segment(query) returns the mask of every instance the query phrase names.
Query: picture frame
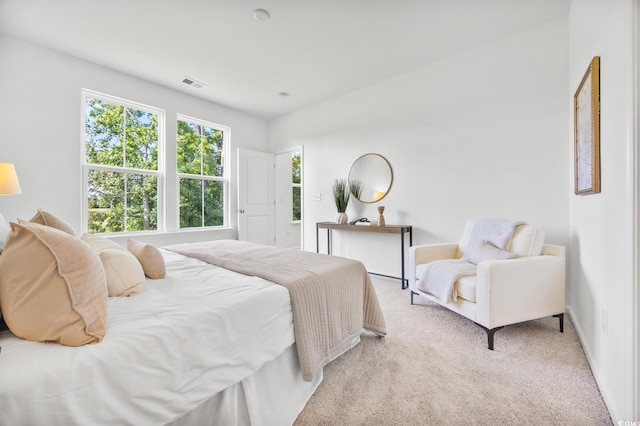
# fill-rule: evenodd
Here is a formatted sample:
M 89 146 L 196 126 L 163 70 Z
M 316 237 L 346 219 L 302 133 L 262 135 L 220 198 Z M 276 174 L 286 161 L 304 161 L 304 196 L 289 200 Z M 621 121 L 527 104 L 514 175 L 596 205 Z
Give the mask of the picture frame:
M 600 56 L 594 56 L 591 61 L 574 96 L 574 150 L 575 172 L 575 194 L 580 195 L 600 193 L 600 86 Z

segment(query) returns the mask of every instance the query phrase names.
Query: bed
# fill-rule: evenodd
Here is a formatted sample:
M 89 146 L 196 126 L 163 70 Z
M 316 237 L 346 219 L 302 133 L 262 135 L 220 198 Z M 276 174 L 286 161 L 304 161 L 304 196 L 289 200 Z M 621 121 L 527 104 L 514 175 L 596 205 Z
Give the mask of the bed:
M 133 297 L 108 297 L 106 333 L 100 343 L 75 347 L 19 339 L 8 330 L 0 332 L 0 425 L 33 424 L 228 425 L 291 425 L 322 380 L 322 366 L 357 344 L 362 326 L 384 336 L 384 321 L 380 316 L 375 324 L 367 323 L 366 316 L 357 333 L 349 332 L 333 344 L 311 369 L 301 368 L 300 358 L 307 364 L 308 355 L 300 353 L 300 332 L 292 319 L 301 312 L 294 313 L 290 289 L 263 278 L 233 271 L 181 253 L 190 250 L 191 245 L 179 245 L 160 250 L 166 266 L 166 278 L 147 281 L 145 290 Z M 363 300 L 381 315 L 374 292 Z M 221 244 L 237 254 L 245 250 L 228 241 Z M 364 293 L 373 291 L 368 276 L 360 291 Z M 216 250 L 216 242 L 198 245 L 201 250 Z M 329 256 L 299 252 L 305 256 L 321 256 L 323 266 Z M 361 305 L 358 310 L 370 309 Z

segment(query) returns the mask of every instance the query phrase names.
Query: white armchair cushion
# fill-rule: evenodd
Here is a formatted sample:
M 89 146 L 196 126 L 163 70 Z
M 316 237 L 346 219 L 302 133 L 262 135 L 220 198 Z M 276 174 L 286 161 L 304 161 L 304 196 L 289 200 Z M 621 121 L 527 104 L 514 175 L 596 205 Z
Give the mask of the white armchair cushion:
M 462 298 L 471 302 L 476 302 L 477 275 L 471 275 L 462 277 L 457 281 L 454 287 L 457 293 L 458 298 Z

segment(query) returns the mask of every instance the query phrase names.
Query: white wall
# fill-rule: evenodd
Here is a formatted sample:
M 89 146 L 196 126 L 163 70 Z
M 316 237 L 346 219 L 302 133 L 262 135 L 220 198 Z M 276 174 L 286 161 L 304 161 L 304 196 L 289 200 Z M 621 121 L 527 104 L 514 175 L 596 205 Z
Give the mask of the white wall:
M 633 111 L 633 116 L 635 117 L 633 134 L 632 151 L 635 162 L 632 167 L 634 177 L 631 195 L 633 199 L 634 231 L 635 239 L 633 245 L 634 249 L 634 255 L 632 263 L 633 274 L 631 283 L 632 290 L 635 295 L 632 310 L 632 349 L 628 354 L 630 369 L 632 373 L 630 377 L 632 390 L 630 394 L 631 406 L 631 415 L 640 420 L 640 216 L 640 195 L 638 191 L 640 187 L 640 173 L 638 169 L 640 162 L 640 120 L 638 115 L 640 111 L 640 55 L 638 51 L 640 47 L 640 0 L 635 0 L 632 6 L 635 10 L 633 29 L 635 33 L 634 46 L 634 76 L 635 95 Z
M 633 0 L 602 1 L 598 0 L 573 0 L 569 17 L 570 39 L 570 83 L 567 97 L 573 96 L 593 56 L 601 56 L 600 90 L 601 102 L 601 193 L 587 196 L 570 195 L 570 216 L 571 244 L 570 251 L 571 279 L 568 303 L 593 371 L 615 423 L 620 421 L 640 420 L 637 397 L 633 393 L 634 364 L 639 361 L 631 359 L 635 340 L 633 322 L 633 223 L 634 219 L 633 196 L 634 111 L 633 106 L 633 48 Z
M 175 119 L 178 113 L 231 127 L 231 175 L 236 177 L 236 147 L 266 151 L 268 146 L 268 124 L 265 120 L 81 60 L 5 36 L 0 37 L 0 161 L 16 163 L 23 195 L 0 198 L 0 210 L 8 221 L 18 217 L 28 219 L 40 208 L 50 211 L 67 221 L 79 232 L 80 227 L 81 199 L 81 160 L 80 156 L 81 138 L 81 88 L 87 88 L 166 110 L 167 123 L 166 142 L 168 165 L 175 163 L 176 130 Z M 167 231 L 175 230 L 177 226 L 177 193 L 167 190 Z M 235 185 L 230 186 L 230 225 L 235 228 L 237 199 Z M 175 169 L 168 167 L 167 188 L 176 187 Z M 185 232 L 189 240 L 211 237 L 211 233 Z M 172 238 L 166 234 L 162 239 L 154 238 L 157 243 L 173 242 Z M 234 237 L 235 233 L 227 231 L 222 235 Z
M 568 30 L 566 20 L 560 20 L 522 32 L 487 45 L 291 114 L 270 122 L 270 151 L 293 145 L 303 145 L 305 150 L 304 219 L 305 249 L 315 251 L 315 222 L 334 220 L 336 211 L 330 197 L 330 188 L 334 178 L 347 177 L 351 163 L 365 152 L 376 152 L 386 157 L 393 167 L 394 181 L 388 197 L 376 204 L 350 203 L 347 212 L 351 218 L 365 216 L 377 218 L 377 205 L 385 205 L 386 224 L 409 224 L 414 226 L 414 244 L 459 240 L 465 220 L 482 216 L 494 216 L 521 219 L 545 229 L 548 242 L 568 245 L 569 144 L 567 97 L 568 65 Z M 360 258 L 370 270 L 399 276 L 399 239 L 387 235 L 361 234 L 339 235 L 335 233 L 334 250 L 339 254 Z M 313 193 L 321 193 L 322 201 L 312 201 Z M 321 234 L 321 249 L 325 251 L 326 239 Z

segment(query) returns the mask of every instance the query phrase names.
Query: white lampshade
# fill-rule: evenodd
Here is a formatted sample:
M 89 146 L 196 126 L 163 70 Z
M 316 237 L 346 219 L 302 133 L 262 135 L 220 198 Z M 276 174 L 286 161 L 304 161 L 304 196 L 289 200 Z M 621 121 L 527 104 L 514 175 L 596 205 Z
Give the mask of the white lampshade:
M 15 169 L 14 164 L 10 163 L 0 163 L 0 195 L 14 195 L 21 194 L 21 190 L 18 178 Z

